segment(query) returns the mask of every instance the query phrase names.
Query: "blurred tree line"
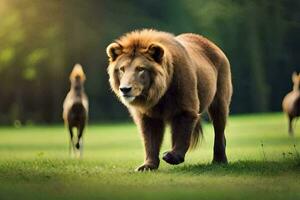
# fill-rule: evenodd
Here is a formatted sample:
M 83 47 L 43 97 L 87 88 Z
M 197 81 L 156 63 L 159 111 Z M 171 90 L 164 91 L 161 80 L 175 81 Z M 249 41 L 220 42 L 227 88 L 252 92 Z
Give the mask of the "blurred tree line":
M 90 100 L 90 121 L 117 121 L 128 119 L 128 113 L 110 90 L 106 71 L 107 63 L 105 49 L 108 44 L 122 34 L 135 29 L 148 28 L 153 28 L 174 33 L 193 32 L 201 34 L 212 40 L 224 50 L 230 60 L 232 68 L 234 88 L 234 94 L 231 109 L 231 113 L 279 111 L 281 107 L 281 101 L 284 95 L 292 88 L 291 75 L 292 71 L 300 71 L 300 0 L 255 0 L 251 1 L 241 0 L 175 0 L 70 0 L 66 1 L 56 0 L 47 1 L 35 0 L 0 0 L 0 75 L 1 79 L 0 100 L 0 122 L 5 125 L 17 121 L 23 123 L 46 123 L 61 122 L 62 102 L 69 88 L 69 73 L 75 63 L 81 63 L 87 75 L 86 90 Z

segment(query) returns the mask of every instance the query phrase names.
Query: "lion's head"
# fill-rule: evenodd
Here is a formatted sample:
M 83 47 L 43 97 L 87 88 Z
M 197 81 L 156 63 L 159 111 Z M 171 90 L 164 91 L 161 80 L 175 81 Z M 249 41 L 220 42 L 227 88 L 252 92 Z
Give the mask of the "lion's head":
M 155 35 L 151 35 L 149 30 L 142 31 L 138 31 L 130 33 L 122 37 L 108 46 L 106 51 L 109 58 L 108 72 L 110 77 L 109 80 L 112 89 L 125 105 L 130 106 L 128 105 L 143 107 L 150 107 L 155 105 L 164 94 L 166 91 L 170 82 L 173 72 L 171 68 L 172 61 L 170 56 L 168 54 L 168 50 L 159 41 Z

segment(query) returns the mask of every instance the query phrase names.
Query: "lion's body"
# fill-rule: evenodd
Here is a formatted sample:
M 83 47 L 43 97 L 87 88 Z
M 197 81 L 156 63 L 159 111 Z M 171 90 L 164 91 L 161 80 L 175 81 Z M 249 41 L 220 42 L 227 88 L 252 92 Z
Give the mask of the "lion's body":
M 146 98 L 150 101 L 145 101 L 133 103 L 127 105 L 135 121 L 139 127 L 144 137 L 146 152 L 145 164 L 151 169 L 151 164 L 158 165 L 157 156 L 161 142 L 164 129 L 165 123 L 171 123 L 173 149 L 164 156 L 164 160 L 171 164 L 178 164 L 184 160 L 184 155 L 191 144 L 190 140 L 199 122 L 199 114 L 205 111 L 209 111 L 210 116 L 214 123 L 216 134 L 214 161 L 226 162 L 224 129 L 229 110 L 229 106 L 232 93 L 230 66 L 226 57 L 222 51 L 215 45 L 204 37 L 194 34 L 183 34 L 176 37 L 168 33 L 149 30 L 142 30 L 144 31 L 130 33 L 120 38 L 117 42 L 122 48 L 123 55 L 130 52 L 133 59 L 140 57 L 148 46 L 154 43 L 160 45 L 163 50 L 163 60 L 159 63 L 153 63 L 153 70 L 159 70 L 156 74 L 162 74 L 162 78 L 156 80 L 157 75 L 153 79 L 152 84 L 147 95 L 152 97 Z M 109 71 L 111 80 L 110 81 L 113 90 L 118 94 L 118 89 L 119 85 L 115 82 L 112 70 L 116 65 L 119 59 L 110 62 Z M 152 147 L 147 148 L 147 145 Z

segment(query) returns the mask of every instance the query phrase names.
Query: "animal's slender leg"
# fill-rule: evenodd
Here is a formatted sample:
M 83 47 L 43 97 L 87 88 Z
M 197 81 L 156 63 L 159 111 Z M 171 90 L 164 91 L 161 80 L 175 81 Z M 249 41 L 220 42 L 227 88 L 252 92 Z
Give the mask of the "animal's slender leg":
M 69 125 L 68 129 L 69 128 L 70 137 L 69 144 L 69 155 L 72 156 L 72 154 L 76 153 L 73 151 L 75 150 L 74 145 L 73 139 L 74 133 L 73 135 L 73 130 L 72 126 Z
M 145 150 L 145 157 L 144 164 L 137 168 L 136 171 L 141 171 L 157 169 L 159 165 L 159 153 L 163 138 L 164 131 L 165 125 L 163 121 L 162 120 L 150 118 L 144 115 L 138 123 L 140 130 L 141 133 L 143 138 Z
M 214 129 L 215 135 L 214 142 L 214 146 L 213 163 L 227 163 L 226 148 L 225 128 L 228 115 L 228 106 L 226 102 L 222 100 L 216 99 L 213 103 L 209 108 L 209 112 L 211 119 L 213 122 Z
M 80 158 L 82 158 L 83 150 L 82 142 L 82 138 L 84 127 L 84 125 L 80 125 L 78 128 L 78 138 L 77 142 L 76 147 L 79 151 Z
M 293 136 L 294 135 L 293 126 L 293 117 L 292 116 L 288 116 L 289 120 L 289 127 L 288 131 L 290 136 Z
M 184 160 L 185 155 L 190 145 L 191 135 L 195 127 L 196 123 L 198 119 L 198 115 L 192 114 L 194 113 L 185 112 L 173 118 L 172 123 L 171 121 L 172 141 L 172 150 L 168 152 L 165 152 L 163 158 L 167 163 L 175 165 L 182 163 Z

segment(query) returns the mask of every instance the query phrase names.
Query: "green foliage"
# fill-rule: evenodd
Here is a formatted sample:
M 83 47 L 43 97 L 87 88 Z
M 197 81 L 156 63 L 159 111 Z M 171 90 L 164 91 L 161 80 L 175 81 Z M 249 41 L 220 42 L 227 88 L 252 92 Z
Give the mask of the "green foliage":
M 220 46 L 225 52 L 231 62 L 234 87 L 234 94 L 231 108 L 233 113 L 249 112 L 276 111 L 281 110 L 281 101 L 283 97 L 291 88 L 290 76 L 294 70 L 300 71 L 300 18 L 299 14 L 300 2 L 291 0 L 242 1 L 238 0 L 216 0 L 212 1 L 200 0 L 159 1 L 133 0 L 124 1 L 120 0 L 109 1 L 105 0 L 72 1 L 0 0 L 0 73 L 2 86 L 0 92 L 0 123 L 11 123 L 18 119 L 24 125 L 28 120 L 40 123 L 61 122 L 62 102 L 69 87 L 68 76 L 74 63 L 82 63 L 87 74 L 86 90 L 90 98 L 90 121 L 118 121 L 128 119 L 127 111 L 116 99 L 109 88 L 106 70 L 107 64 L 107 57 L 105 53 L 105 47 L 112 41 L 124 33 L 135 29 L 152 28 L 176 33 L 193 32 L 204 35 Z
M 188 153 L 184 164 L 177 166 L 168 165 L 162 161 L 158 171 L 149 173 L 137 173 L 132 170 L 143 162 L 143 148 L 136 127 L 132 124 L 118 124 L 92 125 L 88 127 L 84 140 L 85 144 L 84 158 L 80 160 L 68 158 L 68 138 L 67 131 L 61 126 L 39 126 L 12 128 L 0 127 L 0 197 L 7 199 L 97 199 L 261 199 L 292 199 L 299 199 L 300 175 L 299 167 L 300 163 L 299 152 L 300 148 L 299 137 L 300 129 L 296 127 L 296 138 L 288 138 L 287 125 L 282 114 L 265 114 L 263 115 L 235 116 L 230 119 L 227 131 L 227 150 L 229 161 L 228 165 L 211 165 L 213 143 L 213 130 L 210 124 L 204 124 L 204 139 L 198 149 Z M 170 134 L 167 132 L 161 153 L 170 149 Z M 265 151 L 265 158 L 261 152 Z M 263 144 L 263 151 L 260 144 Z

